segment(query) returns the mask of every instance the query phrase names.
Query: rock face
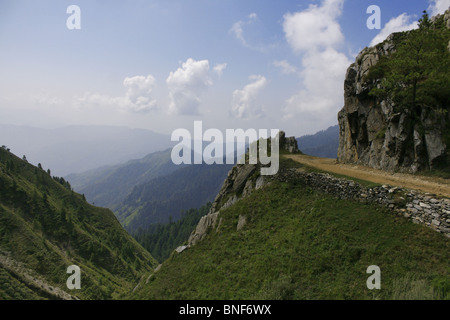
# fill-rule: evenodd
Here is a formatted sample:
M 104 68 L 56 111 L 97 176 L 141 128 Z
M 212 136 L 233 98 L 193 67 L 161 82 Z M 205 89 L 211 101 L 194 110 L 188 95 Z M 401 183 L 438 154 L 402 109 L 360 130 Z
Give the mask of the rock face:
M 209 213 L 201 218 L 195 229 L 192 233 L 188 241 L 188 245 L 190 246 L 195 244 L 199 241 L 203 239 L 203 238 L 207 233 L 208 229 L 215 226 L 218 218 L 219 212 L 212 212 L 214 213 Z
M 396 113 L 392 102 L 388 100 L 378 101 L 368 93 L 375 82 L 365 80 L 371 67 L 377 64 L 381 57 L 395 52 L 395 34 L 391 34 L 386 41 L 374 47 L 366 48 L 360 52 L 355 61 L 347 70 L 344 86 L 344 98 L 345 104 L 338 116 L 340 131 L 338 154 L 338 161 L 344 163 L 357 163 L 384 170 L 393 171 L 415 172 L 430 168 L 434 168 L 446 158 L 447 148 L 443 134 L 447 125 L 450 121 L 450 114 L 443 116 L 435 112 L 430 108 L 423 107 L 420 118 L 412 122 L 405 113 Z M 448 9 L 444 17 L 445 24 L 450 26 L 450 12 Z
M 190 236 L 188 243 L 189 246 L 195 244 L 205 236 L 210 228 L 218 228 L 220 224 L 219 214 L 221 209 L 224 209 L 229 207 L 241 199 L 250 195 L 253 191 L 262 187 L 267 184 L 271 180 L 270 176 L 261 176 L 258 174 L 260 171 L 260 165 L 246 164 L 237 164 L 230 171 L 214 201 L 208 214 L 202 217 L 195 229 Z
M 288 151 L 290 153 L 297 153 L 299 152 L 298 145 L 296 138 L 292 136 L 293 137 L 285 137 L 285 133 L 284 131 L 280 131 L 279 134 L 279 143 L 280 149 Z
M 260 163 L 257 164 L 236 164 L 230 171 L 214 201 L 208 214 L 202 217 L 195 229 L 188 240 L 188 246 L 194 245 L 206 235 L 209 229 L 214 228 L 218 229 L 220 226 L 220 210 L 227 208 L 241 199 L 250 195 L 253 191 L 261 188 L 270 183 L 274 177 L 267 175 L 260 175 L 261 165 Z M 299 152 L 296 137 L 285 137 L 285 131 L 280 131 L 278 136 L 279 140 L 279 146 L 280 150 L 285 150 L 291 153 L 295 153 Z M 242 228 L 245 224 L 245 217 L 241 217 L 238 229 Z

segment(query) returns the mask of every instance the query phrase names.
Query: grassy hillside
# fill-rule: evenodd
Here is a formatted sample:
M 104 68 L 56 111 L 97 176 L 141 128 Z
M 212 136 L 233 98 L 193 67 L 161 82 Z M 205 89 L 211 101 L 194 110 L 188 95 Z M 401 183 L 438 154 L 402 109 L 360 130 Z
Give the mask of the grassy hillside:
M 111 211 L 89 205 L 82 196 L 71 191 L 64 179 L 51 177 L 49 173 L 20 159 L 2 147 L 0 153 L 0 263 L 2 267 L 0 273 L 0 299 L 12 299 L 57 298 L 64 294 L 61 290 L 82 299 L 103 299 L 118 298 L 130 292 L 143 276 L 153 269 L 157 263 L 122 227 Z M 69 265 L 78 265 L 81 269 L 81 290 L 67 290 L 66 283 L 69 276 L 66 272 Z
M 205 239 L 179 254 L 174 253 L 151 278 L 149 282 L 131 295 L 132 299 L 410 299 L 450 299 L 450 239 L 428 228 L 414 224 L 404 218 L 396 216 L 378 206 L 337 199 L 329 195 L 312 190 L 300 181 L 280 182 L 276 181 L 221 212 L 219 228 L 211 229 Z M 381 267 L 381 290 L 369 290 L 365 284 L 370 275 L 365 271 L 371 264 Z M 248 222 L 237 232 L 237 225 L 241 216 Z

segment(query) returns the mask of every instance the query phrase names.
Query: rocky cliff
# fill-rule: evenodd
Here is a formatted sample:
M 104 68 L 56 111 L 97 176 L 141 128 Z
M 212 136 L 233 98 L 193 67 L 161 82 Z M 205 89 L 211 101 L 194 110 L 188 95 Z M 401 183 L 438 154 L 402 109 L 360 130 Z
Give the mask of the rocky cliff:
M 268 184 L 275 177 L 268 175 L 260 175 L 261 165 L 260 163 L 257 164 L 236 164 L 230 171 L 214 201 L 208 214 L 202 217 L 195 229 L 192 233 L 188 241 L 188 246 L 193 245 L 202 239 L 210 228 L 215 228 L 220 226 L 220 209 L 224 209 L 232 205 L 241 199 L 249 195 L 254 191 Z M 299 152 L 298 146 L 295 137 L 285 137 L 285 131 L 280 131 L 278 136 L 279 140 L 279 147 L 281 152 L 283 151 L 291 153 L 295 153 Z M 245 224 L 245 219 L 241 219 L 240 224 Z
M 406 110 L 400 110 L 389 96 L 381 99 L 368 93 L 375 87 L 380 86 L 381 80 L 368 77 L 371 69 L 378 64 L 383 57 L 388 57 L 395 53 L 402 34 L 392 34 L 382 43 L 370 48 L 366 48 L 360 52 L 355 61 L 347 70 L 344 86 L 345 105 L 337 116 L 340 128 L 340 138 L 338 152 L 338 161 L 344 163 L 357 163 L 384 170 L 393 171 L 415 172 L 445 165 L 448 157 L 448 130 L 450 122 L 449 105 L 445 106 L 446 112 L 436 112 L 432 105 L 421 104 L 417 106 L 419 110 L 413 118 Z M 450 9 L 445 14 L 430 19 L 432 24 L 439 20 L 450 29 Z

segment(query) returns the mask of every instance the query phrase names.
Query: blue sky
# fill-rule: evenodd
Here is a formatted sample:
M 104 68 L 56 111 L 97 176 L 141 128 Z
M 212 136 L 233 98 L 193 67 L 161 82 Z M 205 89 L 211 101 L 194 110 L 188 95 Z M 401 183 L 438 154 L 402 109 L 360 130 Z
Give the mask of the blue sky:
M 392 32 L 413 28 L 424 9 L 437 14 L 450 6 L 450 0 L 318 0 L 312 1 L 226 0 L 102 1 L 0 0 L 0 123 L 50 127 L 78 124 L 114 125 L 144 128 L 169 134 L 176 128 L 192 129 L 194 120 L 203 120 L 203 128 L 283 129 L 289 136 L 314 133 L 337 123 L 337 113 L 343 105 L 343 82 L 346 70 L 360 50 Z M 365 23 L 370 16 L 366 11 L 370 5 L 378 5 L 381 11 L 381 30 L 369 30 Z M 65 12 L 71 4 L 80 7 L 80 30 L 69 30 L 65 22 L 71 14 Z

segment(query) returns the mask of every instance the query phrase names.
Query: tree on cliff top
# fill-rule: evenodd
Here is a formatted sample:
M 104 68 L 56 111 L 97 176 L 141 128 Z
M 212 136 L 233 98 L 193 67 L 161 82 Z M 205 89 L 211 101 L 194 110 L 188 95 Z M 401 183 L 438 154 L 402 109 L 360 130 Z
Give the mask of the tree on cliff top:
M 420 117 L 423 106 L 428 106 L 439 112 L 447 112 L 450 105 L 450 54 L 447 46 L 450 39 L 450 30 L 444 25 L 443 16 L 432 22 L 429 18 L 425 10 L 423 15 L 419 22 L 419 28 L 406 33 L 396 45 L 397 49 L 392 55 L 382 58 L 378 64 L 371 71 L 372 75 L 368 77 L 382 79 L 381 83 L 370 91 L 370 95 L 383 99 L 388 98 L 394 102 L 397 111 L 407 112 L 413 118 Z

